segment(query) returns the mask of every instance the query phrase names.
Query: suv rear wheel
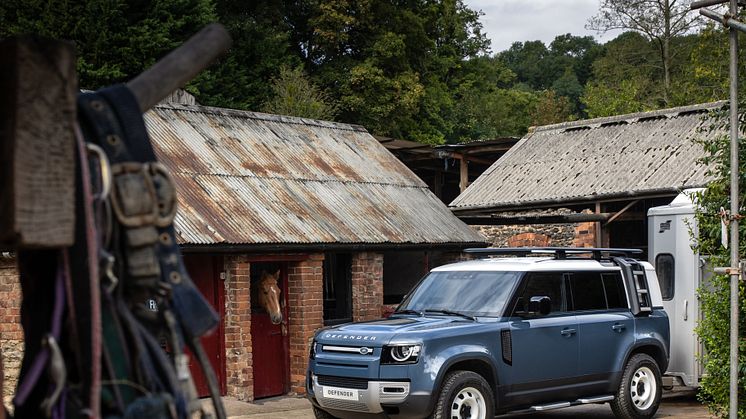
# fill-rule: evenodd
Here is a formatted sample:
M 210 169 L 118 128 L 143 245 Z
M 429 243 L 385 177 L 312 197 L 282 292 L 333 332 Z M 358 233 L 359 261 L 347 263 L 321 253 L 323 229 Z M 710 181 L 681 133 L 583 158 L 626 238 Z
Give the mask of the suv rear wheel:
M 632 356 L 625 367 L 620 385 L 615 398 L 610 404 L 616 417 L 626 419 L 647 419 L 652 417 L 658 409 L 662 392 L 662 383 L 660 370 L 655 360 L 647 354 L 638 353 Z
M 438 398 L 437 405 L 431 419 L 492 419 L 494 415 L 494 399 L 491 387 L 481 375 L 470 371 L 452 371 L 446 376 Z

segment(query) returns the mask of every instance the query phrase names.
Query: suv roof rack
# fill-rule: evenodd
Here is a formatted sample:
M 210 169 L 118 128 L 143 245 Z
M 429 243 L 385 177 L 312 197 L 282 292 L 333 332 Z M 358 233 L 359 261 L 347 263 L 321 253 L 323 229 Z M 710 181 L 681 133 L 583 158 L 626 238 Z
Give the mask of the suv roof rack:
M 614 256 L 630 257 L 644 253 L 641 249 L 621 248 L 597 248 L 575 247 L 517 247 L 515 248 L 469 248 L 464 250 L 465 253 L 489 256 L 494 255 L 501 255 L 526 256 L 541 254 L 553 254 L 555 259 L 567 259 L 568 255 L 574 255 L 591 254 L 591 257 L 596 260 L 609 259 Z

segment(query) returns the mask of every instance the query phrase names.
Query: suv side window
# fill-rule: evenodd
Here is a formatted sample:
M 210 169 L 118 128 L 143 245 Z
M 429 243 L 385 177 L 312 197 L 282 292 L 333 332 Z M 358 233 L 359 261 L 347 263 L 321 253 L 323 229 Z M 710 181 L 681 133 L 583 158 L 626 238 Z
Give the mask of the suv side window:
M 592 310 L 604 310 L 607 308 L 603 285 L 599 272 L 575 272 L 570 275 L 572 294 L 573 309 L 577 311 Z
M 627 298 L 621 273 L 617 272 L 605 273 L 601 274 L 606 294 L 607 301 L 609 309 L 622 309 L 627 308 Z
M 521 292 L 517 300 L 513 314 L 526 311 L 528 308 L 528 303 L 533 296 L 548 296 L 551 300 L 551 314 L 561 313 L 567 311 L 565 282 L 563 273 L 559 272 L 548 272 L 546 273 L 533 273 L 528 275 L 524 280 L 524 284 Z

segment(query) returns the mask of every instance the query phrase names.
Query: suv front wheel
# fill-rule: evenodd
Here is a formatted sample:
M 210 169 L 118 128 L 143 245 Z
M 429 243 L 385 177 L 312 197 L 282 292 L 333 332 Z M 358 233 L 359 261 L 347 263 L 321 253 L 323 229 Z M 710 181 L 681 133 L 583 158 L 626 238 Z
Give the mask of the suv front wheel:
M 647 354 L 639 353 L 632 356 L 625 367 L 620 385 L 614 400 L 610 404 L 616 417 L 626 419 L 647 419 L 653 417 L 659 407 L 662 391 L 662 382 L 660 370 L 655 360 Z
M 438 399 L 436 407 L 431 419 L 492 419 L 494 415 L 494 398 L 492 390 L 488 382 L 479 374 L 469 371 L 452 371 L 445 378 Z

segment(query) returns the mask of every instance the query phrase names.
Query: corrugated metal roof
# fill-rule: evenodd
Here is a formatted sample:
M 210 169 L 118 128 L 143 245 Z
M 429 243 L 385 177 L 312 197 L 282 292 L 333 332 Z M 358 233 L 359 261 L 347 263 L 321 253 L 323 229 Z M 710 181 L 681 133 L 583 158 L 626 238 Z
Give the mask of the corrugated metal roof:
M 328 122 L 190 105 L 161 104 L 144 116 L 157 156 L 171 171 L 179 193 L 179 210 L 175 223 L 181 244 L 209 245 L 214 244 L 413 244 L 434 245 L 484 242 L 483 237 L 455 217 L 429 190 L 426 185 L 362 127 Z
M 693 139 L 721 135 L 724 131 L 710 131 L 700 129 L 710 126 L 709 111 L 725 106 L 725 101 L 706 104 L 539 127 L 531 132 L 486 171 L 449 205 L 457 213 L 471 211 L 506 210 L 582 202 L 675 191 L 685 188 L 703 186 L 708 180 L 706 174 L 707 168 L 697 162 L 705 154 L 702 146 L 694 143 Z

